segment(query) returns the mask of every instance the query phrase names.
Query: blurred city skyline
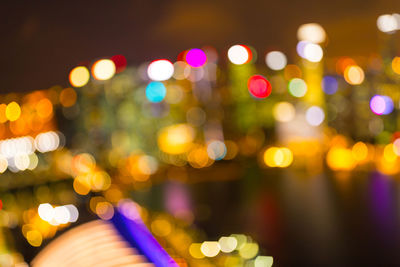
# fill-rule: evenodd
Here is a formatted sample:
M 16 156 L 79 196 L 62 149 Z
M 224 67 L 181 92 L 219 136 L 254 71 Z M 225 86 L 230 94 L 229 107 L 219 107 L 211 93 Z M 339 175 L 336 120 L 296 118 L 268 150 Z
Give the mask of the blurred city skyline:
M 156 1 L 134 1 L 112 2 L 107 1 L 85 2 L 78 1 L 58 2 L 38 2 L 22 1 L 0 4 L 1 23 L 0 30 L 2 37 L 1 70 L 3 77 L 0 89 L 0 93 L 23 92 L 48 88 L 55 85 L 68 86 L 68 72 L 78 64 L 121 53 L 128 59 L 128 65 L 137 65 L 146 61 L 161 58 L 175 59 L 179 52 L 185 49 L 207 45 L 215 46 L 220 53 L 226 52 L 227 48 L 236 43 L 244 43 L 253 46 L 259 54 L 259 62 L 263 61 L 263 53 L 268 49 L 276 48 L 287 53 L 291 61 L 295 60 L 296 30 L 301 24 L 312 22 L 320 23 L 328 33 L 327 57 L 367 55 L 379 52 L 382 34 L 376 29 L 376 19 L 380 14 L 399 12 L 400 3 L 394 0 L 374 1 L 370 0 L 304 1 L 203 1 L 199 2 L 191 1 L 173 0 L 164 2 Z

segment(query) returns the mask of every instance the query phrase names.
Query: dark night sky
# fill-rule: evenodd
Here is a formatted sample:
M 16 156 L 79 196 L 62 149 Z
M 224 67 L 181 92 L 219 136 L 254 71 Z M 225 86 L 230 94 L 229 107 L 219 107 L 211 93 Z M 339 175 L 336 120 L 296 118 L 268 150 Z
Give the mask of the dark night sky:
M 192 47 L 200 47 L 204 45 L 211 45 L 224 52 L 230 45 L 237 43 L 246 43 L 252 45 L 261 53 L 271 47 L 279 49 L 290 55 L 294 54 L 297 26 L 309 22 L 319 22 L 326 30 L 330 40 L 327 49 L 328 56 L 349 55 L 364 55 L 378 51 L 379 35 L 376 25 L 376 19 L 380 14 L 387 13 L 400 12 L 400 0 L 342 0 L 328 1 L 312 0 L 296 1 L 292 0 L 268 1 L 249 0 L 245 1 L 214 0 L 196 1 L 173 0 L 167 1 L 147 0 L 143 1 L 21 1 L 3 1 L 0 5 L 0 30 L 1 36 L 0 73 L 1 71 L 0 93 L 16 91 L 28 91 L 47 88 L 57 84 L 67 86 L 67 76 L 70 69 L 79 63 L 117 54 L 126 55 L 129 64 L 138 64 L 144 61 L 162 57 L 173 60 L 180 51 Z

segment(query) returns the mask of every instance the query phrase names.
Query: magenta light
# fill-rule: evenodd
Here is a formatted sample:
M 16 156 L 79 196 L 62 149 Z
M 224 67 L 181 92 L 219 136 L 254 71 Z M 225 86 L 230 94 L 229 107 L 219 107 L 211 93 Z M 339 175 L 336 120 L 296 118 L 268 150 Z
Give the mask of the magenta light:
M 386 104 L 385 100 L 382 96 L 378 95 L 376 95 L 372 97 L 370 101 L 370 108 L 374 114 L 380 115 L 384 114 L 384 113 L 386 109 Z
M 205 52 L 200 49 L 196 48 L 195 48 L 188 51 L 185 58 L 187 63 L 188 64 L 192 67 L 198 68 L 196 67 L 201 67 L 206 63 L 207 59 Z

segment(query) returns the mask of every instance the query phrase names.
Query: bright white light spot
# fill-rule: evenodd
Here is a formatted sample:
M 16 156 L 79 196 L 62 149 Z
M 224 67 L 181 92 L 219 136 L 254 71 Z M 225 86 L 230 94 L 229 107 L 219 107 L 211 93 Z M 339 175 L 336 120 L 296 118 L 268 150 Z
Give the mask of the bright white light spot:
M 250 56 L 248 51 L 245 46 L 239 45 L 233 45 L 228 51 L 228 58 L 233 64 L 240 65 L 244 64 L 248 61 Z
M 200 248 L 201 252 L 207 257 L 213 257 L 217 256 L 220 251 L 220 246 L 218 242 L 212 241 L 206 241 L 204 242 L 203 242 Z
M 24 154 L 19 154 L 21 155 L 16 155 L 14 158 L 14 163 L 16 167 L 17 168 L 22 171 L 27 169 L 29 166 L 30 160 L 28 155 Z
M 55 212 L 52 206 L 48 203 L 43 203 L 45 204 L 40 204 L 38 208 L 38 214 L 41 219 L 45 221 L 49 222 L 54 219 Z
M 69 209 L 68 209 L 64 206 L 54 207 L 54 220 L 59 224 L 65 224 L 69 222 L 70 218 L 70 216 Z
M 311 43 L 309 43 L 305 45 L 304 50 L 304 58 L 312 62 L 320 62 L 323 57 L 323 51 L 321 47 L 317 44 Z
M 321 124 L 324 120 L 325 116 L 324 112 L 320 107 L 316 106 L 313 106 L 306 110 L 306 119 L 309 124 L 313 126 L 317 126 Z
M 147 72 L 149 78 L 155 81 L 164 81 L 170 79 L 174 73 L 174 66 L 169 60 L 161 59 L 160 60 L 156 60 L 150 63 L 148 67 Z
M 94 64 L 92 68 L 92 73 L 95 79 L 100 80 L 107 80 L 113 77 L 116 71 L 116 69 L 115 65 L 113 61 L 108 59 L 104 59 L 96 62 Z
M 378 17 L 377 22 L 377 26 L 380 31 L 386 33 L 394 33 L 400 26 L 399 24 L 398 26 L 398 22 L 395 15 L 386 14 Z
M 286 55 L 279 51 L 271 51 L 273 52 L 269 52 L 266 56 L 266 63 L 269 68 L 273 70 L 281 70 L 286 67 L 287 61 Z
M 229 253 L 235 250 L 237 246 L 238 242 L 237 242 L 236 238 L 232 237 L 221 237 L 218 242 L 220 246 L 222 252 L 227 253 Z
M 314 43 L 320 43 L 324 42 L 326 38 L 326 34 L 325 31 L 322 26 L 316 23 L 307 23 L 309 24 L 304 24 L 300 26 L 297 32 L 297 36 L 300 41 L 308 41 Z
M 76 222 L 79 216 L 79 214 L 78 210 L 74 205 L 71 204 L 63 206 L 68 210 L 69 214 L 69 222 Z
M 51 131 L 49 132 L 42 133 L 36 136 L 35 141 L 35 145 L 37 150 L 43 153 L 55 150 L 59 147 L 60 143 L 59 135 L 54 132 Z
M 254 262 L 254 267 L 271 267 L 273 264 L 273 257 L 269 256 L 257 256 Z

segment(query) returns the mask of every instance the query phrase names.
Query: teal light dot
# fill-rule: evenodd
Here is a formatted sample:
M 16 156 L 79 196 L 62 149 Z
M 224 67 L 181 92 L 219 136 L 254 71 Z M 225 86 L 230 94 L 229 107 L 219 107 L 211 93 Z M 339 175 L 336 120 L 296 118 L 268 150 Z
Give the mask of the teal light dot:
M 146 96 L 149 101 L 155 103 L 161 102 L 165 97 L 166 95 L 166 88 L 162 82 L 154 81 L 148 84 L 146 88 Z

